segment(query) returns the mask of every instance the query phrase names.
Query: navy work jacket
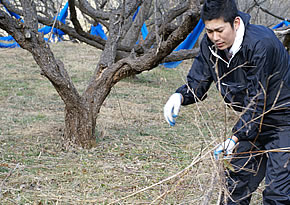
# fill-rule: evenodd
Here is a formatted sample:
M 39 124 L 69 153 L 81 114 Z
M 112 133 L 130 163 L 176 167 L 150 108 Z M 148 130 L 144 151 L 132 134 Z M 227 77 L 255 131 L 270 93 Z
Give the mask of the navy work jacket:
M 175 91 L 182 94 L 184 100 L 182 105 L 188 105 L 203 100 L 207 97 L 207 92 L 213 81 L 227 104 L 237 111 L 242 112 L 241 116 L 233 128 L 233 134 L 241 140 L 252 140 L 256 138 L 260 130 L 267 129 L 271 129 L 275 127 L 290 125 L 290 59 L 289 54 L 271 29 L 261 26 L 248 23 L 251 17 L 247 14 L 239 12 L 239 16 L 243 21 L 245 26 L 245 30 L 242 43 L 239 49 L 229 61 L 226 56 L 225 51 L 217 50 L 206 34 L 202 40 L 199 54 L 195 59 L 187 77 L 187 83 L 179 88 Z M 286 117 L 284 113 L 288 113 Z

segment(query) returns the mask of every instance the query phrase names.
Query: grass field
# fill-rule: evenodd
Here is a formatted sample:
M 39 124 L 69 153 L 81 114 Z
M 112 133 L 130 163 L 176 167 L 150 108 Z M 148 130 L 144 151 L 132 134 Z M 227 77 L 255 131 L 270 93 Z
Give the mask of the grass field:
M 97 139 L 97 147 L 90 150 L 73 147 L 66 147 L 62 137 L 64 122 L 64 104 L 48 80 L 40 75 L 40 70 L 29 53 L 19 48 L 0 50 L 1 71 L 0 78 L 0 151 L 1 155 L 0 164 L 0 204 L 166 204 L 216 204 L 221 184 L 217 176 L 218 164 L 212 159 L 211 150 L 225 136 L 229 134 L 236 119 L 235 115 L 225 107 L 215 88 L 211 88 L 208 99 L 196 105 L 182 107 L 175 127 L 169 127 L 163 118 L 163 107 L 170 95 L 184 82 L 187 73 L 192 61 L 185 61 L 176 69 L 156 68 L 151 71 L 142 73 L 133 79 L 126 79 L 116 85 L 104 103 L 97 121 L 97 132 L 103 136 Z M 51 45 L 56 57 L 63 61 L 79 92 L 83 91 L 98 61 L 99 51 L 83 44 L 74 44 L 67 41 Z M 259 204 L 262 190 L 258 190 L 253 197 L 252 204 Z

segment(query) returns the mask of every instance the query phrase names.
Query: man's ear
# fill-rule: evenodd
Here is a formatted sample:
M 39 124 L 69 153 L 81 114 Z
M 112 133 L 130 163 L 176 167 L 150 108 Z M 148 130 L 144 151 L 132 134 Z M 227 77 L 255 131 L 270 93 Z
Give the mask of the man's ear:
M 235 31 L 237 31 L 240 25 L 240 17 L 236 17 L 234 21 L 234 27 Z

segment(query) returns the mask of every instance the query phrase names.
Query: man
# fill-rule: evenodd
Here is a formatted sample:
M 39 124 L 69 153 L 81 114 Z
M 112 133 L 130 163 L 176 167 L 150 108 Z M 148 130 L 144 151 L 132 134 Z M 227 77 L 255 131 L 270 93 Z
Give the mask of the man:
M 289 159 L 290 135 L 290 58 L 288 53 L 272 31 L 264 26 L 249 24 L 250 16 L 238 11 L 234 0 L 206 0 L 202 8 L 201 16 L 206 28 L 206 33 L 200 45 L 200 54 L 196 57 L 187 77 L 187 84 L 180 87 L 169 99 L 164 108 L 164 115 L 167 122 L 173 127 L 181 105 L 188 105 L 205 99 L 208 89 L 213 81 L 227 104 L 237 111 L 241 112 L 240 118 L 232 129 L 233 135 L 220 144 L 213 153 L 217 159 L 221 152 L 232 157 L 231 162 L 236 171 L 228 171 L 227 184 L 230 197 L 222 202 L 228 204 L 250 204 L 251 193 L 255 191 L 264 177 L 266 185 L 263 194 L 263 202 L 267 205 L 282 205 L 290 204 L 290 163 Z M 258 150 L 263 151 L 268 150 L 267 154 L 260 155 Z M 235 153 L 232 153 L 235 147 Z

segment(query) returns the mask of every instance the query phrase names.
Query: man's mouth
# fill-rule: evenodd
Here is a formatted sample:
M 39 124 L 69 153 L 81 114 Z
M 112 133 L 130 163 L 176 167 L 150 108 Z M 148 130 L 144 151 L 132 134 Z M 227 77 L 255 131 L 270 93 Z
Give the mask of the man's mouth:
M 218 47 L 221 47 L 225 44 L 221 43 L 216 43 L 217 48 Z

